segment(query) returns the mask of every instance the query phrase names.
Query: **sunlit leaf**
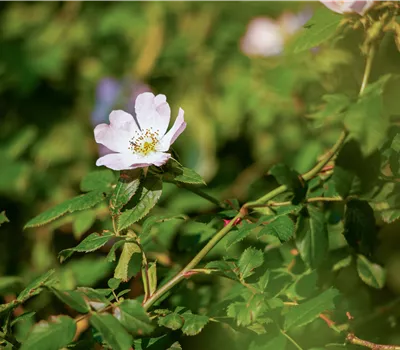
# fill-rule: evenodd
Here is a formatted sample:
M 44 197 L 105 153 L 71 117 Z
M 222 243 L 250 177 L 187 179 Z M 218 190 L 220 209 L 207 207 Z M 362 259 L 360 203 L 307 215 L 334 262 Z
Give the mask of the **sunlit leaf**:
M 112 232 L 103 232 L 103 234 L 96 233 L 92 233 L 76 246 L 76 247 L 63 250 L 59 253 L 59 257 L 61 262 L 65 261 L 68 258 L 75 252 L 85 252 L 85 253 L 94 251 L 100 248 L 106 244 L 114 235 Z
M 83 210 L 88 209 L 96 205 L 101 202 L 105 198 L 102 192 L 93 191 L 86 194 L 84 194 L 66 201 L 54 207 L 49 209 L 32 219 L 26 224 L 24 228 L 34 227 L 44 225 L 58 218 L 67 213 L 71 213 L 75 211 Z
M 102 314 L 93 313 L 90 318 L 90 322 L 93 327 L 99 332 L 101 336 L 108 344 L 114 350 L 130 350 L 133 343 L 133 339 L 124 328 L 121 324 L 115 317 L 110 314 L 106 313 Z
M 250 276 L 254 273 L 254 269 L 262 265 L 262 264 L 264 260 L 263 255 L 261 251 L 251 247 L 245 250 L 241 256 L 238 262 L 238 265 L 240 273 L 243 279 L 244 279 Z
M 141 335 L 150 333 L 154 328 L 151 323 L 150 319 L 140 302 L 133 300 L 125 300 L 119 305 L 120 315 L 120 322 L 128 331 L 132 333 Z
M 315 207 L 308 205 L 308 213 L 299 216 L 296 228 L 296 245 L 303 260 L 306 263 L 313 268 L 316 268 L 327 256 L 328 249 L 329 247 L 328 234 L 326 222 L 323 212 Z
M 381 289 L 384 287 L 386 279 L 386 274 L 384 268 L 377 264 L 370 262 L 366 257 L 362 255 L 357 255 L 357 268 L 358 274 L 362 281 L 368 285 L 372 287 L 377 289 Z
M 57 297 L 59 299 L 64 303 L 66 304 L 75 310 L 82 313 L 86 313 L 90 311 L 90 309 L 88 305 L 82 296 L 82 293 L 73 290 L 69 291 L 60 290 L 55 288 L 51 288 L 51 290 Z
M 313 16 L 305 25 L 303 30 L 296 36 L 294 41 L 290 44 L 289 49 L 295 53 L 310 49 L 317 46 L 331 38 L 335 33 L 339 24 L 342 19 L 342 17 L 332 11 L 322 7 L 316 10 Z
M 287 241 L 293 236 L 295 227 L 293 221 L 286 215 L 281 215 L 283 216 L 278 216 L 270 222 L 266 224 L 258 234 L 258 238 L 264 235 L 270 235 L 274 236 L 278 238 L 282 241 Z
M 140 183 L 140 177 L 141 173 L 140 169 L 135 169 L 137 170 L 121 171 L 120 177 L 114 190 L 111 196 L 109 205 L 110 211 L 112 215 L 117 215 L 124 206 L 129 202 L 136 192 L 139 187 Z
M 180 329 L 184 323 L 184 321 L 183 317 L 176 313 L 173 312 L 163 317 L 159 317 L 158 322 L 159 325 L 174 330 Z
M 328 289 L 316 297 L 308 300 L 307 301 L 296 306 L 291 307 L 285 316 L 284 329 L 287 330 L 294 327 L 304 326 L 319 317 L 319 314 L 325 311 L 330 310 L 334 308 L 334 304 L 333 299 L 339 294 L 337 290 L 333 289 Z
M 182 332 L 186 335 L 193 336 L 201 332 L 205 325 L 209 322 L 209 318 L 207 316 L 192 314 L 189 310 L 181 315 L 184 319 L 184 323 L 182 327 Z
M 56 316 L 49 322 L 42 321 L 35 325 L 22 345 L 20 350 L 35 350 L 39 349 L 44 350 L 51 350 L 63 348 L 73 341 L 76 330 L 76 323 L 72 318 L 65 316 Z
M 111 170 L 107 169 L 100 170 L 96 170 L 89 173 L 83 178 L 80 184 L 80 190 L 84 192 L 95 191 L 100 191 L 108 193 L 112 190 L 112 186 L 115 180 L 114 174 Z
M 162 193 L 162 180 L 158 177 L 155 176 L 151 177 L 147 177 L 142 186 L 142 192 L 140 198 L 138 202 L 133 209 L 130 209 L 123 212 L 119 218 L 118 223 L 118 229 L 122 230 L 128 227 L 143 218 L 156 204 L 160 198 Z

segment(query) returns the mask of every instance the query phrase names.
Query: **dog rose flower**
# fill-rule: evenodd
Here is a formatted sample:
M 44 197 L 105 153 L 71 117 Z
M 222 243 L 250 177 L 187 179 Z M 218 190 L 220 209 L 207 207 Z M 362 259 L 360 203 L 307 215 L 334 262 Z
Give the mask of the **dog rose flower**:
M 121 110 L 112 111 L 109 116 L 110 124 L 98 124 L 94 130 L 94 134 L 96 142 L 105 146 L 113 152 L 98 159 L 96 163 L 97 166 L 105 166 L 114 170 L 125 170 L 138 168 L 153 165 L 160 166 L 166 163 L 172 154 L 166 153 L 171 145 L 184 130 L 186 126 L 184 119 L 184 112 L 180 107 L 178 115 L 171 129 L 167 133 L 171 111 L 165 95 L 155 95 L 149 92 L 141 93 L 137 98 L 135 105 L 136 119 L 130 114 Z
M 308 9 L 296 14 L 284 12 L 278 19 L 274 19 L 267 17 L 257 17 L 252 19 L 249 23 L 245 35 L 242 37 L 240 45 L 241 51 L 248 56 L 260 56 L 267 57 L 279 55 L 283 52 L 286 39 L 292 35 L 297 31 L 310 19 L 312 12 Z
M 374 1 L 369 0 L 365 1 L 343 0 L 340 0 L 332 1 L 321 0 L 322 3 L 331 10 L 333 11 L 341 14 L 346 13 L 354 13 L 354 12 L 359 14 L 362 15 L 373 5 Z

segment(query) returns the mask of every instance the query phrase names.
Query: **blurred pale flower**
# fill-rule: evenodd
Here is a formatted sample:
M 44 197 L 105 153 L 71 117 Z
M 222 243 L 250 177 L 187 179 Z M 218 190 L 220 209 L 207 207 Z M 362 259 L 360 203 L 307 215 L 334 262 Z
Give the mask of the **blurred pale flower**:
M 101 124 L 96 126 L 94 133 L 96 142 L 102 144 L 115 153 L 108 154 L 98 159 L 96 163 L 97 166 L 105 166 L 114 170 L 118 170 L 133 169 L 153 165 L 160 166 L 166 163 L 171 156 L 169 153 L 164 153 L 169 150 L 170 146 L 184 130 L 186 126 L 184 119 L 184 111 L 180 108 L 177 118 L 171 129 L 166 133 L 170 120 L 170 107 L 166 100 L 166 96 L 161 94 L 156 96 L 152 93 L 146 92 L 139 95 L 136 100 L 135 105 L 136 119 L 130 114 L 121 110 L 112 111 L 109 117 L 110 124 Z
M 304 25 L 311 16 L 311 11 L 304 11 L 297 14 L 289 13 L 284 13 L 276 20 L 266 17 L 260 17 L 252 19 L 249 24 L 246 32 L 241 41 L 241 51 L 247 55 L 264 56 L 264 57 L 275 56 L 281 54 L 284 48 L 285 41 L 288 36 L 292 35 Z
M 265 17 L 254 19 L 249 23 L 246 34 L 242 39 L 241 48 L 244 53 L 248 55 L 272 56 L 279 55 L 283 51 L 284 43 L 284 36 L 278 23 L 272 19 Z
M 369 0 L 365 1 L 343 0 L 340 0 L 332 1 L 321 0 L 322 3 L 331 10 L 333 11 L 341 14 L 346 13 L 354 13 L 354 12 L 359 14 L 362 15 L 373 5 L 374 1 Z

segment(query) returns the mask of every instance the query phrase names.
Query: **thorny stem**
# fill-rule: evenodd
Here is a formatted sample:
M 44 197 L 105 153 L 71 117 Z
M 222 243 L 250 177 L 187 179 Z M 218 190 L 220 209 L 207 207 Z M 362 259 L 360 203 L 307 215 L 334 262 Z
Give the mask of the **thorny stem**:
M 286 185 L 282 185 L 255 201 L 244 204 L 238 214 L 208 242 L 192 260 L 176 275 L 159 289 L 147 300 L 143 304 L 144 309 L 147 310 L 160 298 L 182 280 L 185 278 L 185 274 L 190 270 L 196 267 L 197 265 L 211 250 L 232 228 L 237 220 L 245 217 L 249 208 L 254 208 L 258 206 L 262 206 L 275 197 L 287 191 L 288 187 Z M 302 175 L 302 180 L 308 181 L 318 174 L 338 152 L 344 143 L 347 136 L 347 131 L 343 129 L 337 141 L 333 146 L 311 170 Z M 364 73 L 359 95 L 363 93 L 368 83 L 375 51 L 375 47 L 372 45 L 368 54 Z M 213 203 L 220 202 L 213 199 Z M 297 345 L 300 350 L 301 348 Z
M 312 198 L 308 198 L 305 202 L 305 203 L 320 202 L 340 202 L 345 200 L 341 197 L 314 197 Z M 286 201 L 284 202 L 271 202 L 266 204 L 266 206 L 270 206 L 274 207 L 290 205 L 293 203 L 290 201 Z
M 153 294 L 142 306 L 147 310 L 161 297 L 173 287 L 186 277 L 185 274 L 195 267 L 208 253 L 231 229 L 238 218 L 239 219 L 244 218 L 246 213 L 241 210 L 224 228 L 220 230 L 182 270 Z
M 349 333 L 346 338 L 347 342 L 351 343 L 351 344 L 363 346 L 373 350 L 400 350 L 400 346 L 394 345 L 386 345 L 373 343 L 359 338 L 352 333 Z

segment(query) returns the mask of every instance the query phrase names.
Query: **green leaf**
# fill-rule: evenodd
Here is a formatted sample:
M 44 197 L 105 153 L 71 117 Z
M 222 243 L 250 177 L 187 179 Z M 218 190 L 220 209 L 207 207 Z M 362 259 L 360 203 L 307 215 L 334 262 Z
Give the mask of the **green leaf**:
M 130 332 L 138 335 L 148 334 L 152 332 L 154 328 L 149 317 L 140 302 L 133 300 L 129 299 L 124 301 L 119 305 L 120 315 L 120 321 L 123 326 Z
M 235 244 L 241 241 L 247 237 L 258 225 L 254 224 L 251 224 L 244 222 L 239 226 L 238 226 L 236 230 L 233 230 L 227 234 L 225 241 L 225 245 L 226 249 L 230 248 Z
M 365 193 L 371 190 L 371 189 L 377 181 L 380 173 L 381 159 L 379 152 L 376 152 L 366 157 L 362 155 L 359 144 L 355 141 L 351 140 L 344 145 L 340 151 L 336 159 L 333 177 L 335 187 L 340 196 L 346 199 L 349 195 L 353 195 Z
M 299 175 L 298 173 L 284 164 L 276 164 L 278 165 L 274 165 L 269 171 L 269 175 L 270 174 L 275 177 L 275 178 L 280 185 L 284 185 L 291 189 L 301 186 Z
M 184 319 L 184 324 L 182 327 L 182 331 L 184 334 L 189 336 L 193 336 L 199 333 L 209 321 L 209 319 L 207 316 L 199 315 L 192 314 L 189 310 L 181 315 Z
M 260 277 L 258 281 L 257 280 L 256 288 L 260 290 L 260 292 L 265 292 L 269 282 L 270 278 L 270 270 L 266 270 L 266 272 Z
M 391 150 L 392 148 L 395 152 L 400 153 L 400 133 L 397 133 L 393 140 L 392 141 L 391 146 Z
M 389 115 L 385 112 L 383 104 L 382 95 L 384 86 L 390 78 L 390 75 L 384 75 L 377 81 L 367 87 L 357 103 L 350 107 L 347 112 L 344 121 L 344 123 L 351 136 L 355 138 L 360 144 L 362 152 L 364 156 L 369 156 L 381 146 L 386 139 L 386 135 L 389 125 Z
M 17 297 L 17 301 L 22 302 L 26 301 L 29 298 L 40 293 L 42 291 L 43 287 L 52 285 L 56 281 L 55 274 L 55 270 L 53 269 L 49 271 L 33 280 Z
M 71 213 L 75 211 L 83 210 L 88 209 L 92 207 L 101 202 L 105 198 L 102 192 L 93 191 L 86 194 L 84 194 L 61 203 L 56 206 L 45 211 L 29 221 L 23 228 L 35 227 L 39 226 L 44 225 L 58 218 L 67 213 Z
M 180 329 L 183 325 L 184 321 L 183 317 L 178 314 L 173 312 L 165 316 L 158 319 L 158 323 L 160 327 L 161 326 L 174 330 Z
M 229 305 L 227 309 L 227 315 L 235 319 L 238 326 L 247 326 L 257 321 L 258 317 L 266 310 L 267 306 L 264 301 L 265 296 L 257 294 L 258 295 L 252 295 L 249 300 L 247 300 L 244 302 L 235 302 Z
M 116 242 L 115 242 L 112 247 L 111 247 L 109 252 L 107 255 L 106 260 L 109 262 L 114 262 L 116 259 L 116 253 L 117 249 L 118 249 L 125 244 L 125 240 L 121 240 Z
M 344 230 L 344 235 L 349 245 L 358 251 L 366 255 L 370 255 L 374 249 L 377 238 L 377 230 L 375 220 L 374 212 L 368 202 L 354 199 L 347 202 L 345 207 Z
M 82 293 L 81 293 L 77 291 L 70 290 L 72 291 L 67 291 L 59 290 L 55 288 L 50 288 L 51 290 L 61 301 L 80 313 L 86 313 L 90 311 L 89 305 L 86 302 L 82 296 Z
M 99 304 L 103 304 L 106 306 L 111 304 L 107 298 L 109 295 L 111 293 L 109 289 L 103 290 L 105 289 L 95 289 L 87 287 L 78 287 L 77 290 L 86 296 L 90 303 L 94 302 Z
M 265 235 L 270 235 L 274 236 L 278 238 L 282 241 L 286 241 L 290 239 L 293 235 L 295 226 L 293 222 L 288 215 L 281 215 L 283 216 L 278 216 L 269 223 L 265 225 L 259 233 L 258 237 Z
M 206 264 L 205 268 L 208 269 L 215 269 L 217 274 L 219 274 L 230 279 L 237 281 L 239 280 L 237 275 L 236 272 L 238 272 L 238 268 L 236 264 L 234 262 L 230 262 L 221 260 L 219 261 L 212 261 Z
M 133 209 L 127 210 L 123 212 L 119 218 L 118 223 L 118 229 L 122 230 L 128 227 L 132 224 L 138 221 L 144 217 L 153 208 L 160 198 L 162 193 L 162 182 L 160 178 L 155 176 L 148 176 L 142 185 L 142 192 L 139 201 Z
M 73 341 L 76 331 L 76 323 L 72 318 L 65 316 L 60 316 L 56 317 L 53 317 L 51 322 L 42 321 L 35 325 L 22 345 L 20 350 L 52 350 L 64 348 Z
M 151 229 L 157 225 L 158 225 L 171 220 L 178 219 L 186 220 L 187 216 L 183 214 L 180 214 L 176 215 L 152 215 L 145 219 L 142 225 L 142 231 L 139 236 L 142 241 L 151 234 Z
M 362 255 L 357 255 L 357 271 L 359 276 L 363 282 L 372 287 L 377 289 L 381 289 L 384 287 L 386 279 L 386 274 L 384 269 L 380 265 L 370 262 L 366 257 Z
M 327 310 L 330 310 L 334 308 L 333 299 L 339 294 L 337 290 L 333 289 L 328 289 L 316 297 L 312 298 L 305 302 L 296 306 L 291 307 L 285 316 L 284 328 L 286 331 L 294 327 L 304 326 L 319 317 L 319 314 Z
M 94 251 L 100 248 L 106 244 L 110 239 L 114 237 L 114 234 L 111 232 L 103 232 L 103 234 L 96 233 L 92 233 L 76 246 L 76 247 L 63 250 L 59 253 L 59 257 L 61 262 L 65 261 L 68 258 L 75 252 L 84 252 L 86 253 Z
M 277 164 L 270 169 L 269 173 L 274 176 L 279 184 L 287 186 L 288 189 L 294 192 L 294 196 L 293 203 L 296 204 L 300 203 L 304 198 L 307 192 L 307 183 L 302 179 L 301 175 L 294 170 L 290 168 L 284 164 Z
M 122 252 L 117 266 L 115 270 L 114 277 L 115 278 L 119 279 L 125 282 L 129 280 L 129 267 L 131 260 L 132 256 L 136 253 L 141 255 L 141 251 L 139 246 L 135 243 L 132 243 L 128 242 L 124 244 Z
M 325 120 L 330 117 L 330 119 L 335 118 L 342 115 L 340 114 L 350 105 L 351 101 L 348 95 L 343 94 L 340 93 L 336 94 L 329 94 L 322 96 L 322 100 L 327 103 L 317 112 L 309 116 L 314 119 L 320 119 Z
M 20 315 L 13 319 L 11 323 L 10 324 L 11 327 L 15 325 L 17 323 L 21 321 L 28 321 L 28 320 L 34 323 L 33 320 L 29 320 L 37 313 L 33 311 L 29 311 Z
M 295 53 L 303 51 L 308 50 L 321 44 L 329 40 L 335 33 L 339 24 L 342 19 L 342 16 L 334 13 L 334 12 L 325 8 L 321 7 L 315 11 L 313 17 L 304 25 L 304 29 L 296 36 L 293 42 L 289 44 L 289 50 Z
M 333 271 L 338 271 L 343 268 L 350 266 L 350 265 L 352 261 L 352 256 L 350 255 L 340 260 L 333 265 L 332 270 Z
M 6 216 L 5 211 L 2 211 L 0 214 L 0 226 L 4 223 L 9 222 L 8 218 Z
M 150 289 L 149 291 L 149 295 L 152 296 L 156 290 L 157 286 L 157 273 L 156 262 L 152 263 L 151 263 L 149 267 L 147 272 L 149 279 L 149 285 Z
M 83 178 L 80 184 L 80 188 L 82 192 L 96 191 L 100 191 L 108 193 L 112 190 L 112 186 L 115 180 L 114 173 L 108 169 L 102 170 L 96 170 L 89 173 Z
M 116 278 L 110 278 L 107 283 L 109 287 L 110 288 L 114 290 L 118 289 L 119 285 L 120 287 L 121 280 L 120 280 Z
M 182 350 L 182 348 L 180 344 L 179 345 L 179 341 L 178 343 L 177 341 L 173 343 L 167 350 Z
M 90 319 L 91 325 L 99 332 L 101 336 L 113 350 L 130 350 L 133 342 L 133 338 L 127 332 L 121 324 L 115 317 L 110 314 L 101 314 L 93 313 Z
M 121 172 L 120 177 L 116 186 L 111 196 L 109 206 L 111 214 L 115 215 L 119 214 L 121 209 L 129 202 L 136 192 L 139 187 L 140 183 L 141 169 L 137 169 L 133 170 L 126 170 Z
M 193 170 L 182 166 L 179 162 L 174 159 L 170 159 L 167 166 L 167 170 L 164 176 L 167 181 L 174 181 L 188 184 L 199 185 L 204 185 L 206 184 L 202 177 Z
M 239 270 L 241 275 L 242 279 L 244 279 L 250 276 L 254 273 L 254 269 L 262 265 L 264 260 L 262 251 L 256 249 L 251 247 L 249 247 L 244 251 L 239 260 L 238 263 Z
M 299 216 L 296 229 L 296 245 L 303 260 L 306 263 L 312 268 L 316 268 L 327 256 L 329 246 L 327 225 L 323 212 L 310 204 L 308 207 L 308 213 Z

